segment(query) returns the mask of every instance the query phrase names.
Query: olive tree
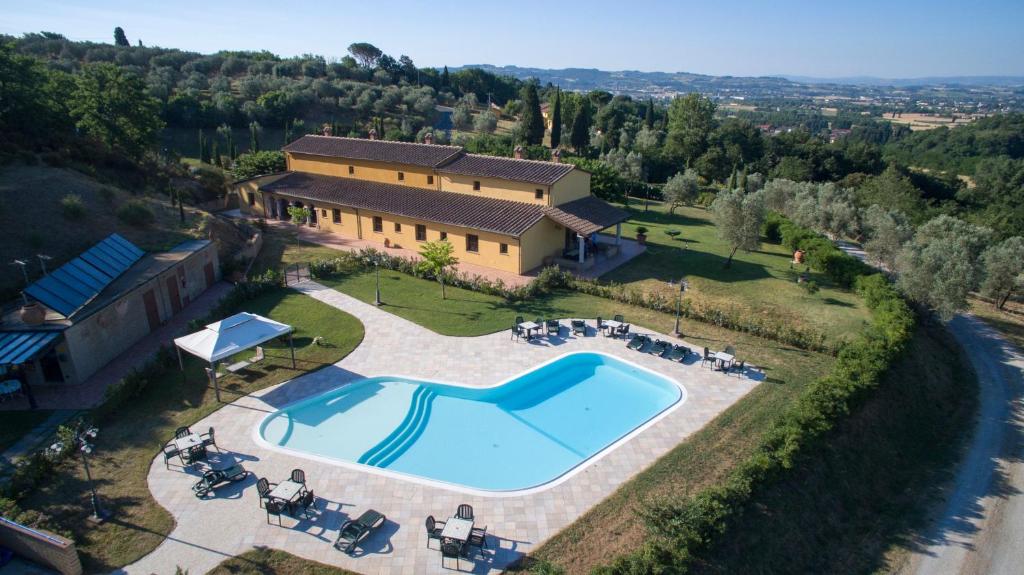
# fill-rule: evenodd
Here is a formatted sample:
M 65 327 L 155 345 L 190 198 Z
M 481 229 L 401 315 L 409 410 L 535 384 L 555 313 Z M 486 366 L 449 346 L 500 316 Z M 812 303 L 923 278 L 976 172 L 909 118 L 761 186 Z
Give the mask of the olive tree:
M 993 298 L 996 309 L 1002 309 L 1009 298 L 1013 295 L 1014 291 L 1024 288 L 1024 238 L 1017 236 L 1007 239 L 986 249 L 982 256 L 984 268 L 984 280 L 981 286 L 981 293 L 987 297 Z
M 692 169 L 686 169 L 684 172 L 676 174 L 669 179 L 663 188 L 663 194 L 666 202 L 668 202 L 670 214 L 674 214 L 674 210 L 678 207 L 685 205 L 692 204 L 698 197 L 700 190 L 699 180 L 696 172 Z
M 741 248 L 748 251 L 756 249 L 760 242 L 760 232 L 765 214 L 764 192 L 749 194 L 737 190 L 725 190 L 719 193 L 711 206 L 711 211 L 720 237 L 729 243 L 732 249 L 724 267 L 729 268 L 737 250 Z
M 945 320 L 949 320 L 957 313 L 967 308 L 967 298 L 969 293 L 978 286 L 982 273 L 981 255 L 992 235 L 991 229 L 974 225 L 946 215 L 941 215 L 921 226 L 912 240 L 903 247 L 896 260 L 898 276 L 897 284 L 908 297 L 933 309 Z
M 903 212 L 896 210 L 888 210 L 874 203 L 865 211 L 863 216 L 866 239 L 864 243 L 864 249 L 871 260 L 884 270 L 891 271 L 895 270 L 896 259 L 901 249 L 914 235 L 913 228 Z

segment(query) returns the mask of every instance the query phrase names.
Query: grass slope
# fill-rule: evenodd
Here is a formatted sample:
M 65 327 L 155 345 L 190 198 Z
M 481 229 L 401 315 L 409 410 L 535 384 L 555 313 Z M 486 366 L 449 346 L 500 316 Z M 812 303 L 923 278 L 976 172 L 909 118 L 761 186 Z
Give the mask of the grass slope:
M 295 556 L 286 552 L 263 547 L 258 547 L 253 550 L 226 560 L 210 571 L 206 575 L 348 575 L 352 572 Z
M 30 278 L 34 279 L 42 274 L 34 254 L 42 253 L 54 258 L 47 265 L 51 270 L 116 231 L 146 251 L 165 250 L 192 237 L 191 230 L 197 223 L 193 208 L 186 209 L 186 224 L 180 225 L 178 211 L 162 201 L 140 195 L 135 197 L 127 191 L 105 184 L 74 170 L 42 166 L 10 166 L 0 168 L 0 229 L 4 230 L 4 241 L 0 243 L 0 261 L 6 263 L 15 259 L 28 260 Z M 117 209 L 130 199 L 136 199 L 147 204 L 157 218 L 147 227 L 135 227 L 122 222 L 116 215 Z M 23 284 L 22 274 L 12 268 L 0 276 L 0 299 L 9 299 Z M 63 216 L 60 202 L 67 194 L 75 194 L 81 197 L 85 212 L 79 219 L 69 219 Z
M 80 460 L 69 460 L 37 490 L 21 502 L 24 508 L 43 512 L 72 533 L 87 572 L 109 571 L 137 560 L 158 546 L 174 526 L 173 517 L 151 498 L 146 479 L 151 461 L 178 426 L 190 425 L 221 407 L 206 381 L 201 360 L 186 360 L 186 383 L 182 382 L 180 371 L 172 370 L 150 384 L 140 395 L 114 415 L 98 423 L 101 431 L 90 467 L 104 505 L 113 512 L 113 518 L 97 527 L 84 520 L 90 511 L 88 490 Z M 267 359 L 250 369 L 220 379 L 224 402 L 336 362 L 349 353 L 363 338 L 363 327 L 356 318 L 306 296 L 287 290 L 279 290 L 244 303 L 242 308 L 296 326 L 294 338 L 298 370 L 292 370 L 287 343 L 264 344 Z M 315 336 L 323 336 L 331 347 L 310 345 Z
M 843 338 L 862 329 L 869 319 L 868 310 L 854 293 L 834 286 L 823 274 L 811 272 L 811 278 L 822 288 L 817 294 L 808 294 L 796 281 L 798 271 L 791 268 L 792 254 L 782 246 L 763 242 L 759 251 L 751 252 L 738 251 L 729 270 L 723 267 L 730 251 L 728 244 L 719 238 L 709 212 L 700 208 L 682 207 L 671 216 L 663 205 L 651 203 L 647 212 L 634 203 L 629 209 L 631 217 L 622 227 L 623 237 L 634 237 L 638 226 L 648 227 L 647 252 L 601 278 L 639 286 L 647 290 L 672 290 L 666 282 L 685 276 L 690 286 L 686 296 L 697 302 L 705 301 L 719 307 L 734 307 L 749 313 L 823 332 L 832 340 Z M 683 232 L 674 240 L 666 234 L 669 229 Z
M 958 452 L 977 406 L 975 376 L 956 342 L 940 324 L 919 326 L 907 353 L 893 365 L 877 391 L 827 438 L 824 450 L 795 467 L 784 479 L 757 495 L 746 514 L 699 563 L 698 573 L 796 572 L 813 573 L 867 573 L 890 570 L 892 560 L 901 554 L 890 549 L 910 546 L 915 527 L 921 527 L 927 510 Z

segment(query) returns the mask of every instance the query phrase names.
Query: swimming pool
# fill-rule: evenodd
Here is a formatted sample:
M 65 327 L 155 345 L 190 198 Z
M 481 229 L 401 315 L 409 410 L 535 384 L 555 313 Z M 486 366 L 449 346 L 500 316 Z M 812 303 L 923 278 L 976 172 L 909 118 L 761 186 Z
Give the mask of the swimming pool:
M 481 491 L 517 491 L 548 483 L 571 471 L 683 399 L 683 389 L 667 378 L 646 369 L 604 354 L 582 352 L 567 354 L 492 388 L 470 388 L 389 376 L 363 379 L 289 406 L 265 418 L 258 429 L 259 437 L 268 444 L 303 454 L 359 465 Z

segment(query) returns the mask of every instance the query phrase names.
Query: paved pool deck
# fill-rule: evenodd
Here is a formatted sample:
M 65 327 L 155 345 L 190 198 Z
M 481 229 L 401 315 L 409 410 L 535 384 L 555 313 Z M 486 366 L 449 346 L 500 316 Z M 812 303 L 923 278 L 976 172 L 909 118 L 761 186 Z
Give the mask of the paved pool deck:
M 199 473 L 173 465 L 167 470 L 161 455 L 154 459 L 147 479 L 154 498 L 174 515 L 176 528 L 154 552 L 124 569 L 127 574 L 174 573 L 176 565 L 203 574 L 221 561 L 259 546 L 273 547 L 309 559 L 363 573 L 444 573 L 436 540 L 428 550 L 424 522 L 429 514 L 443 522 L 464 502 L 474 506 L 477 526 L 488 526 L 488 549 L 460 562 L 460 570 L 476 573 L 496 573 L 569 524 L 758 385 L 762 377 L 756 370 L 727 375 L 701 366 L 695 354 L 684 364 L 627 349 L 623 341 L 590 333 L 585 337 L 571 336 L 566 318 L 559 338 L 515 341 L 508 330 L 479 337 L 444 337 L 392 314 L 314 282 L 305 281 L 292 288 L 353 315 L 365 324 L 365 338 L 354 351 L 336 364 L 239 399 L 192 426 L 196 430 L 213 426 L 223 454 L 211 453 L 210 462 L 217 467 L 238 461 L 252 473 L 246 480 L 220 489 L 215 499 L 197 500 L 189 489 Z M 254 440 L 254 430 L 265 416 L 293 402 L 363 377 L 398 374 L 475 386 L 490 386 L 563 354 L 577 351 L 598 351 L 639 364 L 677 381 L 687 390 L 686 402 L 564 481 L 550 488 L 522 495 L 500 497 L 468 494 L 456 489 L 413 482 L 264 448 Z M 318 497 L 315 513 L 308 519 L 283 518 L 283 526 L 267 523 L 265 511 L 259 507 L 254 481 L 263 476 L 275 483 L 287 478 L 293 468 L 305 469 L 308 485 Z M 332 549 L 332 544 L 344 519 L 356 517 L 370 507 L 387 515 L 387 523 L 368 538 L 353 557 Z M 635 325 L 634 332 L 653 333 Z M 678 341 L 658 333 L 663 340 Z

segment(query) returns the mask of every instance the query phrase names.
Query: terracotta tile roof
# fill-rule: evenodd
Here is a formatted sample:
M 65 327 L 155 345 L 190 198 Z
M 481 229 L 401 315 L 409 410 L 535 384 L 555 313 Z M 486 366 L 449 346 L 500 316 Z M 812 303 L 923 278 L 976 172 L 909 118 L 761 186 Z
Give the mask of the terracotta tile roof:
M 553 184 L 575 168 L 572 164 L 518 159 L 472 154 L 464 154 L 438 168 L 439 173 L 446 173 L 485 177 L 489 177 L 547 185 Z
M 278 193 L 298 199 L 332 204 L 387 213 L 433 222 L 470 228 L 518 237 L 542 218 L 544 209 L 541 205 L 472 196 L 467 194 L 439 191 L 346 178 L 318 175 L 300 172 L 293 172 L 284 177 L 261 187 L 263 191 Z
M 352 138 L 315 135 L 306 135 L 281 148 L 288 152 L 321 156 L 388 162 L 427 167 L 436 167 L 448 161 L 462 152 L 462 147 Z
M 594 196 L 588 196 L 562 205 L 543 208 L 544 215 L 564 226 L 582 235 L 589 235 L 626 220 L 629 216 L 628 212 L 617 207 L 613 206 Z

